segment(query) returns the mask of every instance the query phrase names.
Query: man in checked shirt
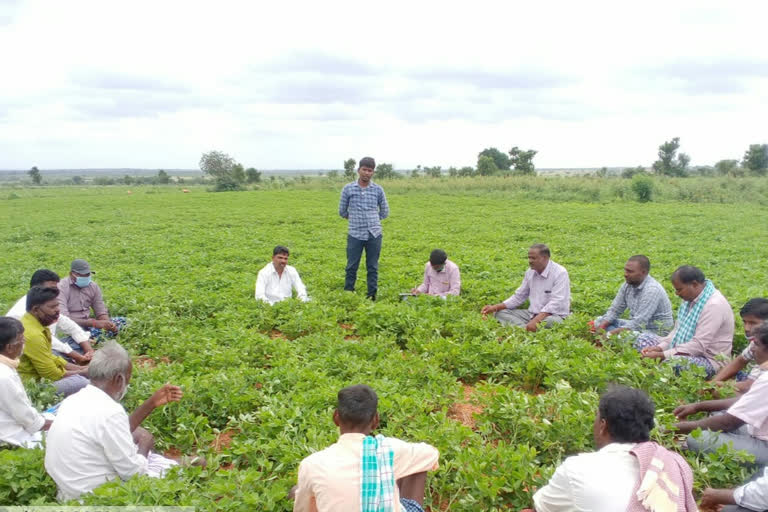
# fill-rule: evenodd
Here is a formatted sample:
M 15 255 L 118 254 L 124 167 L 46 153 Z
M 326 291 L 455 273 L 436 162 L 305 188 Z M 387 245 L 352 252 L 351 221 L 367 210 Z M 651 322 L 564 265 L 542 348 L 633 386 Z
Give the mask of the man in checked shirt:
M 344 289 L 348 291 L 354 291 L 358 269 L 364 248 L 366 253 L 367 287 L 367 297 L 372 300 L 376 300 L 378 276 L 378 264 L 382 241 L 381 221 L 389 216 L 389 207 L 382 187 L 372 182 L 372 178 L 376 165 L 373 157 L 365 157 L 360 160 L 358 172 L 359 177 L 357 181 L 347 184 L 342 190 L 339 208 L 339 215 L 348 220 L 347 253 L 346 275 Z

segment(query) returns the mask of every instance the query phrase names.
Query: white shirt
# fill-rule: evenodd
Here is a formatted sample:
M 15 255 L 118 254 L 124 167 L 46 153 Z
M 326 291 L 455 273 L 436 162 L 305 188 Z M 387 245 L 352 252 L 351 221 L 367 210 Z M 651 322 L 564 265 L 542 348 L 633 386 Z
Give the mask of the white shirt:
M 0 363 L 0 441 L 19 446 L 25 445 L 24 440 L 31 440 L 40 430 L 44 426 L 45 421 L 41 414 L 33 407 L 17 372 L 4 364 Z
M 272 305 L 292 296 L 292 289 L 296 290 L 298 298 L 305 302 L 309 300 L 306 289 L 295 268 L 289 265 L 285 266 L 282 276 L 279 276 L 272 262 L 271 262 L 259 271 L 255 287 L 255 296 L 256 300 L 262 300 Z
M 59 340 L 56 336 L 57 328 L 60 328 L 62 332 L 70 336 L 78 343 L 82 343 L 90 339 L 90 334 L 82 328 L 70 318 L 64 315 L 60 315 L 58 321 L 48 326 L 52 334 L 52 349 L 64 354 L 68 354 L 72 352 L 72 348 L 67 344 Z M 6 315 L 20 320 L 22 316 L 26 313 L 26 295 L 18 300 Z
M 744 485 L 734 490 L 734 501 L 741 507 L 753 510 L 764 510 L 768 509 L 768 468 L 763 468 L 762 473 L 759 477 L 752 479 Z
M 147 470 L 147 459 L 139 453 L 130 431 L 129 418 L 123 407 L 100 389 L 91 384 L 62 401 L 47 437 L 45 460 L 45 469 L 59 487 L 58 498 L 63 501 L 76 498 L 115 478 L 127 479 L 136 474 L 145 474 Z
M 635 443 L 611 443 L 596 452 L 581 454 L 567 458 L 556 470 L 548 484 L 535 493 L 533 498 L 536 512 L 613 512 L 627 510 L 632 493 L 638 484 L 640 470 L 637 458 L 629 453 Z

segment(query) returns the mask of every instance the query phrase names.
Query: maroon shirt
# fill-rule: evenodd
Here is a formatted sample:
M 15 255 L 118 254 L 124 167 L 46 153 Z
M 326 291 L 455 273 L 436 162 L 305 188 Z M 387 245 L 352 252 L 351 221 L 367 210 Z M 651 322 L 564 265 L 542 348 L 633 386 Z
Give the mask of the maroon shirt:
M 60 306 L 60 314 L 65 315 L 78 322 L 89 319 L 91 307 L 96 318 L 104 315 L 108 315 L 108 310 L 103 300 L 102 293 L 98 285 L 92 281 L 87 287 L 81 288 L 77 287 L 74 282 L 71 276 L 58 282 L 58 287 L 60 291 L 58 298 Z

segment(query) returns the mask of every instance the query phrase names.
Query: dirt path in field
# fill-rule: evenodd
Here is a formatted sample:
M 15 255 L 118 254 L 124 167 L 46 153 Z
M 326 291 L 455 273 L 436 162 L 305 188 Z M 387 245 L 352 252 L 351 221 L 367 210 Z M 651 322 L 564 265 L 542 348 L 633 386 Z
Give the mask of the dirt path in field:
M 476 428 L 475 414 L 479 414 L 483 412 L 483 407 L 479 405 L 471 403 L 473 395 L 476 391 L 474 387 L 470 385 L 462 383 L 463 399 L 453 404 L 448 411 L 448 417 L 457 421 L 473 430 Z

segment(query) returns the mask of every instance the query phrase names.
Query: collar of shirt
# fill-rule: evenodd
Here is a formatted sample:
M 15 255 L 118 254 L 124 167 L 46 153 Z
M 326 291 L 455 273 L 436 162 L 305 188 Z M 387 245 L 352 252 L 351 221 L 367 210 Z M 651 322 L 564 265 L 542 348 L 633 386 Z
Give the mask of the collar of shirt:
M 648 283 L 650 276 L 649 274 L 640 284 L 636 285 L 629 285 L 633 288 L 638 291 L 642 291 L 647 283 Z
M 545 268 L 541 273 L 539 273 L 534 270 L 535 273 L 546 279 L 547 278 L 551 268 L 552 262 L 553 261 L 549 260 L 546 267 Z
M 638 443 L 624 443 L 614 442 L 604 446 L 598 450 L 601 453 L 615 453 L 628 452 Z

